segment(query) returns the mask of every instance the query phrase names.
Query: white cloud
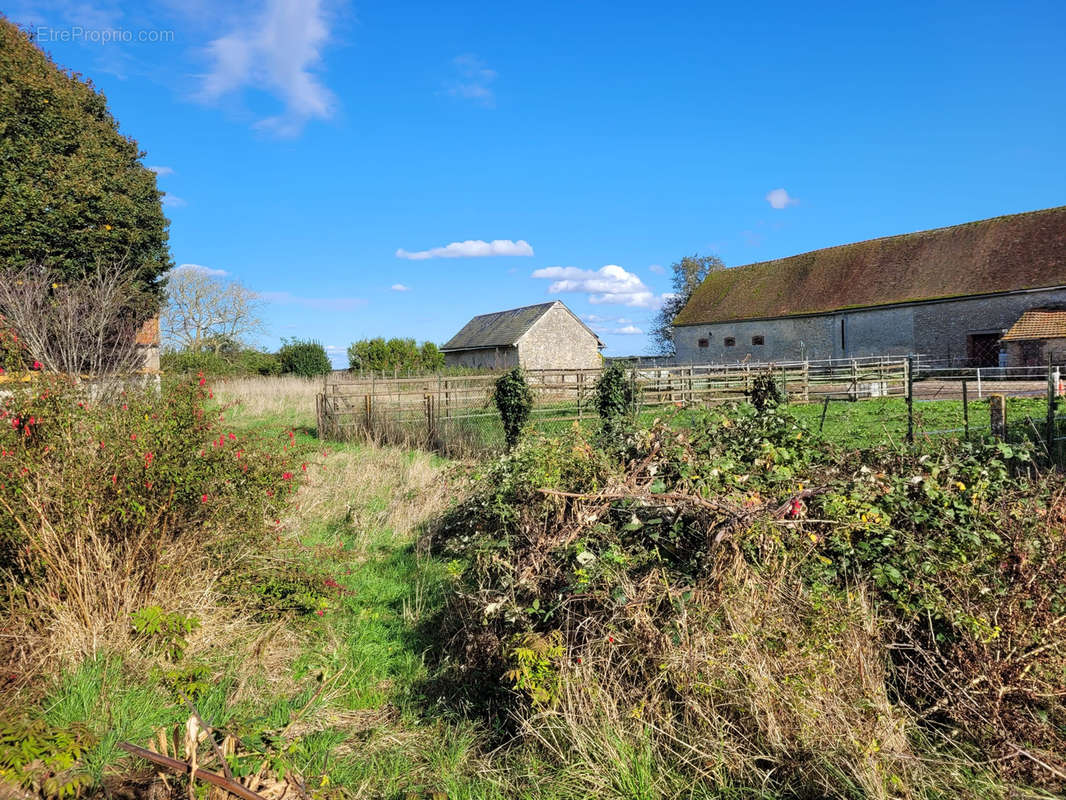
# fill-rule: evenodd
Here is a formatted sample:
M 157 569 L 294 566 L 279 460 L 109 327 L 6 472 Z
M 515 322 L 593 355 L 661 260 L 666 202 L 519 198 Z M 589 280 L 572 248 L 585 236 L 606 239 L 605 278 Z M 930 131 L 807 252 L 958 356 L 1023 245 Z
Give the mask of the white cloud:
M 398 292 L 409 292 L 411 288 L 401 283 L 396 283 L 398 284 L 394 284 L 389 288 L 393 291 Z
M 536 270 L 531 274 L 533 278 L 554 280 L 549 287 L 549 293 L 581 292 L 589 294 L 588 301 L 593 304 L 617 304 L 635 307 L 657 308 L 662 302 L 639 277 L 617 265 L 606 265 L 597 270 L 586 270 L 574 267 L 549 267 Z
M 495 240 L 488 242 L 481 240 L 468 240 L 461 242 L 454 242 L 442 247 L 438 247 L 427 250 L 411 252 L 401 248 L 396 251 L 396 257 L 412 260 L 424 260 L 434 258 L 450 258 L 504 256 L 534 256 L 534 250 L 525 240 Z
M 772 208 L 777 209 L 783 209 L 787 207 L 798 203 L 797 199 L 790 196 L 784 188 L 777 188 L 768 192 L 765 198 Z
M 653 264 L 648 267 L 650 272 L 657 274 L 661 274 L 665 273 L 665 267 L 659 264 Z
M 162 204 L 164 207 L 175 208 L 180 208 L 185 207 L 188 205 L 187 201 L 180 197 L 169 193 L 164 193 L 162 200 Z
M 495 106 L 495 96 L 491 85 L 497 76 L 496 71 L 488 68 L 480 58 L 473 54 L 463 54 L 453 59 L 452 63 L 457 76 L 445 84 L 449 94 L 471 100 L 490 108 Z
M 211 103 L 248 87 L 276 95 L 284 104 L 283 113 L 260 120 L 256 126 L 283 136 L 296 136 L 308 120 L 330 118 L 335 108 L 335 96 L 311 70 L 319 65 L 330 34 L 323 0 L 267 0 L 262 12 L 244 26 L 209 43 L 208 52 L 213 63 L 211 71 L 203 79 L 201 98 Z
M 190 263 L 184 263 L 177 266 L 174 270 L 183 270 L 199 272 L 209 276 L 219 277 L 229 275 L 226 270 L 212 268 L 202 265 Z
M 608 333 L 618 335 L 641 335 L 645 332 L 638 327 L 632 325 L 628 325 L 620 328 L 609 331 Z
M 175 170 L 171 167 L 167 166 L 147 166 L 147 169 L 153 172 L 160 177 L 166 176 L 174 174 Z
M 313 310 L 339 312 L 352 311 L 367 304 L 366 300 L 362 298 L 346 297 L 308 297 L 295 295 L 288 292 L 261 292 L 258 296 L 268 302 L 283 305 L 295 305 Z

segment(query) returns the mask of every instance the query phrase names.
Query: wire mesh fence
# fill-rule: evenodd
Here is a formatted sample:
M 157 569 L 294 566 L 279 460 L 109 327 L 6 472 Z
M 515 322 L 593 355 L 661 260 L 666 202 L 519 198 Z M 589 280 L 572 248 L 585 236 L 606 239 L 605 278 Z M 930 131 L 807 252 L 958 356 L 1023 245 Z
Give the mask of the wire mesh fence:
M 492 398 L 498 374 L 476 375 L 430 375 L 406 378 L 348 375 L 331 374 L 317 399 L 318 427 L 323 437 L 342 440 L 362 439 L 408 446 L 433 448 L 456 456 L 501 450 L 504 443 L 502 424 Z M 744 399 L 749 394 L 756 376 L 770 375 L 789 402 L 808 403 L 823 397 L 854 400 L 873 397 L 901 397 L 906 393 L 906 360 L 879 358 L 835 361 L 768 364 L 637 366 L 627 368 L 641 410 L 647 412 L 664 407 L 682 408 Z M 595 390 L 602 370 L 532 370 L 525 373 L 534 401 L 530 424 L 540 431 L 548 432 L 596 421 Z
M 845 446 L 863 446 L 878 442 L 924 441 L 938 437 L 981 438 L 992 435 L 991 396 L 1003 396 L 1007 423 L 1003 438 L 1035 441 L 1061 463 L 1066 443 L 1066 407 L 1062 398 L 1062 368 L 916 368 L 916 359 L 884 357 L 768 364 L 633 366 L 626 371 L 635 389 L 640 413 L 648 419 L 669 411 L 742 400 L 749 396 L 756 376 L 771 376 L 794 417 Z M 499 373 L 476 375 L 427 375 L 403 379 L 340 374 L 330 376 L 317 399 L 318 430 L 325 439 L 370 441 L 430 449 L 460 457 L 503 451 L 506 438 L 492 396 Z M 536 431 L 554 433 L 575 425 L 596 425 L 595 391 L 601 370 L 539 370 L 525 372 L 534 400 L 530 424 Z

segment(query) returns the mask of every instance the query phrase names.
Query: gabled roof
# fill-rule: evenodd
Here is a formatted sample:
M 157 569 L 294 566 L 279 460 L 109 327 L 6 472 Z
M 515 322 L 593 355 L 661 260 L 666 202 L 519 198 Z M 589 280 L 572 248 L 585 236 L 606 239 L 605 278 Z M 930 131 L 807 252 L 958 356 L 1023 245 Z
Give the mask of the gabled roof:
M 1056 309 L 1034 309 L 1024 312 L 1017 322 L 1012 326 L 1002 338 L 1003 341 L 1038 340 L 1057 338 L 1066 338 L 1066 310 Z
M 786 258 L 722 270 L 709 274 L 674 320 L 675 325 L 685 325 L 819 313 L 852 308 L 1066 285 L 1066 206 L 816 250 Z
M 460 331 L 440 348 L 445 352 L 450 351 L 513 346 L 542 317 L 551 309 L 557 306 L 567 311 L 597 340 L 598 346 L 603 347 L 602 343 L 593 331 L 589 328 L 560 301 L 545 303 L 476 316 L 467 323 Z

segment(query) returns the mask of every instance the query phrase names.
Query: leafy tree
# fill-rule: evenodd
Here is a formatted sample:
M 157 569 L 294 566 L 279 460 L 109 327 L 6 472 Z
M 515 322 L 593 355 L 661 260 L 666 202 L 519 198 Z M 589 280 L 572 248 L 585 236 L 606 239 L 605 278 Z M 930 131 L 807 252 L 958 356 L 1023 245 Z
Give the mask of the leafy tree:
M 197 351 L 208 349 L 217 354 L 227 350 L 238 351 L 242 341 L 262 331 L 263 325 L 259 318 L 260 302 L 256 294 L 237 282 L 226 282 L 201 270 L 187 267 L 174 270 L 169 277 L 166 293 L 166 305 L 162 314 L 161 327 L 168 342 L 182 349 Z
M 427 341 L 422 344 L 420 348 L 420 359 L 422 369 L 429 371 L 436 371 L 444 367 L 445 361 L 445 356 L 439 349 L 436 344 Z
M 348 347 L 349 368 L 358 371 L 390 371 L 398 369 L 404 371 L 435 371 L 444 365 L 444 357 L 435 344 L 426 341 L 419 347 L 413 338 L 395 338 L 387 340 L 379 337 L 357 341 Z
M 675 348 L 673 338 L 673 320 L 688 302 L 693 293 L 710 273 L 726 268 L 724 262 L 716 255 L 702 256 L 694 254 L 685 257 L 671 265 L 673 292 L 657 313 L 650 333 L 653 346 L 658 353 L 664 355 L 675 355 Z
M 326 374 L 332 371 L 332 365 L 321 342 L 291 338 L 282 340 L 283 344 L 278 353 L 278 359 L 281 364 L 283 373 L 292 374 L 304 377 L 313 377 Z
M 87 81 L 61 70 L 14 25 L 0 15 L 0 270 L 21 269 L 33 264 L 45 266 L 70 283 L 101 267 L 118 265 L 130 273 L 137 284 L 160 300 L 163 274 L 171 267 L 167 228 L 155 175 L 140 162 L 143 155 L 136 142 L 120 133 L 103 96 Z

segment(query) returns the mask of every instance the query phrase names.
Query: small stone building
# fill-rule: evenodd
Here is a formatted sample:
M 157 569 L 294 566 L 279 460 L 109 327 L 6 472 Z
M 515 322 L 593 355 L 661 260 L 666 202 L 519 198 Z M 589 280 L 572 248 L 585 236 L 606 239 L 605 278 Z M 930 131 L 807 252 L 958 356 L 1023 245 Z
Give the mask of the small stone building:
M 600 351 L 604 346 L 596 334 L 560 301 L 546 303 L 476 316 L 441 348 L 447 366 L 502 370 L 520 366 L 526 369 L 597 369 L 602 363 Z
M 1060 309 L 1041 308 L 1026 311 L 1019 319 L 1003 336 L 1001 341 L 1007 356 L 1007 366 L 1046 366 L 1049 358 L 1057 365 L 1066 364 L 1066 308 Z
M 759 362 L 916 354 L 960 365 L 998 366 L 1003 333 L 1031 309 L 1066 304 L 1066 206 L 833 247 L 775 260 L 721 270 L 708 275 L 673 322 L 678 363 L 731 363 L 744 360 Z

